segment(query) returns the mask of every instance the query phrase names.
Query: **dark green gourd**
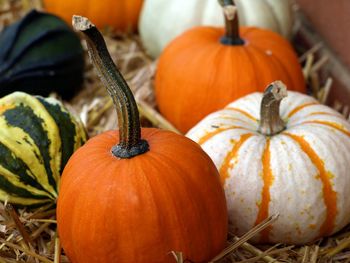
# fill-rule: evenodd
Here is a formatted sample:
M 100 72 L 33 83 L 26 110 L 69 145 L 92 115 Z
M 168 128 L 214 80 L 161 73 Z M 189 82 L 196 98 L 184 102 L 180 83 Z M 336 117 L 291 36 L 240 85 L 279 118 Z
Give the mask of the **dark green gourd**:
M 24 91 L 28 93 L 46 96 L 54 90 L 64 98 L 71 98 L 82 85 L 83 77 L 84 63 L 83 50 L 79 38 L 64 21 L 53 15 L 33 10 L 20 20 L 4 29 L 0 36 L 0 97 L 15 91 Z

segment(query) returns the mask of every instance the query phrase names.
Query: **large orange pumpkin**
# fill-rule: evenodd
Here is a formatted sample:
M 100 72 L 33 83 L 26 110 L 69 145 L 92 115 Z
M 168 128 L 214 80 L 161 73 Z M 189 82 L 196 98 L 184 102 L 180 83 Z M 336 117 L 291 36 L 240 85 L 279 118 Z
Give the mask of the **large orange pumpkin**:
M 224 248 L 226 239 L 228 222 L 225 197 L 219 179 L 218 172 L 210 159 L 198 145 L 185 137 L 171 132 L 154 129 L 140 129 L 137 106 L 131 92 L 121 74 L 117 71 L 109 55 L 102 37 L 88 20 L 77 17 L 75 27 L 85 33 L 91 57 L 99 72 L 101 77 L 113 99 L 118 112 L 119 131 L 109 131 L 93 138 L 70 159 L 63 173 L 57 207 L 57 220 L 59 236 L 63 247 L 72 263 L 131 263 L 151 262 L 158 263 L 176 262 L 170 251 L 181 251 L 188 262 L 207 262 Z
M 139 15 L 143 1 L 144 0 L 44 0 L 44 6 L 46 10 L 59 16 L 69 23 L 71 22 L 72 15 L 77 14 L 83 15 L 92 18 L 99 28 L 110 26 L 115 29 L 124 31 L 135 30 L 138 22 Z
M 291 90 L 305 92 L 305 84 L 300 66 L 296 55 L 291 45 L 282 37 L 271 31 L 250 27 L 238 28 L 238 20 L 232 0 L 224 1 L 229 4 L 224 6 L 226 25 L 226 29 L 210 27 L 198 27 L 190 30 L 181 35 L 171 42 L 160 56 L 155 83 L 156 99 L 162 114 L 184 133 L 208 114 L 223 107 L 235 99 L 252 92 L 260 91 L 274 80 L 279 79 L 286 83 Z

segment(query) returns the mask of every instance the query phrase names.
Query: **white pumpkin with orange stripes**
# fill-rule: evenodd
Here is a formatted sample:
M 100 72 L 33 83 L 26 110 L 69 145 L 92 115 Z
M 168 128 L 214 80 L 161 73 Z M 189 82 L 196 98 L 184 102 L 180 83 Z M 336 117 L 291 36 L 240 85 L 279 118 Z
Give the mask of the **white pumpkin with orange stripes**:
M 350 124 L 338 113 L 332 109 L 319 103 L 312 97 L 289 91 L 287 97 L 282 100 L 288 93 L 282 82 L 276 81 L 269 86 L 264 93 L 253 93 L 230 104 L 224 109 L 209 115 L 188 132 L 187 136 L 200 144 L 212 159 L 220 172 L 221 180 L 225 190 L 230 220 L 230 228 L 235 234 L 242 235 L 268 217 L 279 213 L 278 219 L 256 237 L 255 242 L 279 242 L 295 244 L 302 244 L 334 233 L 350 222 L 350 199 L 348 195 L 350 187 Z

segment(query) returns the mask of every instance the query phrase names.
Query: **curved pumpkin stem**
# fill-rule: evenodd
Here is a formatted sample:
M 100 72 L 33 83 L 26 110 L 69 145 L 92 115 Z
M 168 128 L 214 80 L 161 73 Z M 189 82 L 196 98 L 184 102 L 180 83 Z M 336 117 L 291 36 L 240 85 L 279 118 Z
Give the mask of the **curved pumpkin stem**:
M 141 130 L 137 105 L 132 93 L 125 80 L 117 68 L 109 54 L 103 37 L 96 27 L 85 17 L 77 16 L 73 16 L 73 27 L 84 34 L 87 44 L 89 56 L 98 72 L 102 82 L 106 88 L 114 103 L 117 112 L 119 129 L 120 143 L 116 145 L 112 148 L 113 155 L 120 158 L 130 158 L 148 151 L 149 147 L 147 141 L 141 139 Z
M 237 8 L 235 5 L 233 0 L 219 0 L 219 3 L 223 6 L 223 10 L 225 19 L 225 34 L 226 35 L 221 38 L 221 43 L 225 45 L 242 45 L 244 44 L 244 40 L 240 38 L 239 31 L 239 23 L 238 19 Z
M 263 134 L 268 136 L 276 134 L 284 130 L 285 128 L 285 122 L 281 119 L 279 110 L 280 108 L 280 103 L 287 95 L 287 89 L 284 83 L 280 81 L 275 81 L 268 86 L 264 92 L 261 104 L 260 117 L 260 122 L 259 131 Z

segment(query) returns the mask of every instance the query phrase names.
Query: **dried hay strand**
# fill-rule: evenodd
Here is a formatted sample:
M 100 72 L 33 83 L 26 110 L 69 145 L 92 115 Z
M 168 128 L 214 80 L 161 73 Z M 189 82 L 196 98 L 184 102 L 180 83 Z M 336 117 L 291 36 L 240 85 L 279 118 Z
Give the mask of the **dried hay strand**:
M 0 263 L 26 262 L 35 263 L 41 262 L 50 263 L 68 263 L 69 261 L 62 250 L 56 230 L 55 209 L 50 205 L 32 210 L 14 207 L 9 204 L 0 203 Z M 304 246 L 292 246 L 284 244 L 254 246 L 248 242 L 254 236 L 277 219 L 277 216 L 272 216 L 241 237 L 230 234 L 226 249 L 209 262 L 222 263 L 238 262 L 242 263 L 255 262 L 299 262 L 303 263 L 312 262 L 350 262 L 350 225 L 332 236 Z M 144 126 L 152 126 L 179 132 L 157 112 L 152 85 L 157 62 L 152 60 L 145 54 L 137 35 L 116 34 L 107 28 L 104 32 L 109 50 L 114 60 L 127 80 L 135 95 L 137 101 Z M 111 100 L 99 81 L 88 59 L 86 59 L 85 81 L 82 90 L 70 101 L 64 101 L 66 106 L 82 118 L 90 137 L 107 130 L 117 128 L 115 111 Z M 303 67 L 304 75 L 307 81 L 310 93 L 322 103 L 326 103 L 332 87 L 332 80 L 327 70 L 328 62 L 333 59 L 324 51 L 324 44 L 316 39 L 311 47 L 303 50 L 299 60 Z M 21 17 L 32 7 L 41 8 L 40 0 L 0 0 L 0 29 Z M 334 108 L 341 112 L 348 118 L 350 110 L 348 106 L 335 103 Z M 175 261 L 179 263 L 185 262 L 180 251 L 171 251 Z M 307 33 L 301 24 L 300 31 Z M 56 93 L 51 95 L 57 97 Z

